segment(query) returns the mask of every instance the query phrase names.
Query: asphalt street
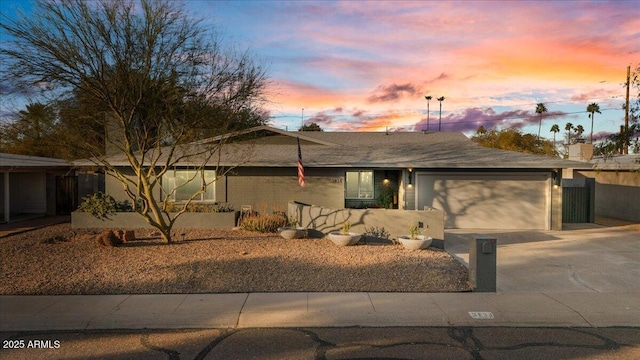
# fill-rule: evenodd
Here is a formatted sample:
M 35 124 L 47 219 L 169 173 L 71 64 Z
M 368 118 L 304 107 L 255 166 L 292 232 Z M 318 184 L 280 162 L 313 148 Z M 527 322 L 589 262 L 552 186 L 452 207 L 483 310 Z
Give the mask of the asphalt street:
M 274 328 L 228 329 L 154 330 L 122 330 L 15 332 L 0 332 L 3 347 L 0 351 L 0 359 L 165 359 L 373 359 L 619 359 L 640 359 L 640 328 L 615 327 L 611 328 L 516 328 L 494 327 L 405 327 L 373 328 L 351 327 L 347 328 Z M 5 347 L 20 347 L 21 343 L 25 348 L 11 350 Z M 49 348 L 26 348 L 38 346 Z

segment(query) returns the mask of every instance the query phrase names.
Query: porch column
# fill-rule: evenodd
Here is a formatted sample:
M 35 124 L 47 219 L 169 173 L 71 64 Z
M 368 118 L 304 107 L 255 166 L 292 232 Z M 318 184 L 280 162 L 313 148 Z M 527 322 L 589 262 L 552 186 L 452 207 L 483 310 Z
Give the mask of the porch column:
M 3 188 L 4 196 L 4 220 L 7 224 L 8 223 L 10 219 L 10 190 L 9 177 L 9 173 L 8 171 L 3 173 L 4 179 L 4 190 Z

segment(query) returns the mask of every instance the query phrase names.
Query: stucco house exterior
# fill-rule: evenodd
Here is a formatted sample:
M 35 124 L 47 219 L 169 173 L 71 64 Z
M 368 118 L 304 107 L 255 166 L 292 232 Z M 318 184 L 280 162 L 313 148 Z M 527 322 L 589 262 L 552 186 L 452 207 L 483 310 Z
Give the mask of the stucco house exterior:
M 574 144 L 569 147 L 569 159 L 583 162 L 589 168 L 568 169 L 564 170 L 564 176 L 571 181 L 579 185 L 583 183 L 587 185 L 594 184 L 592 206 L 595 217 L 604 217 L 640 223 L 640 154 L 614 155 L 609 157 L 593 156 L 593 146 L 589 144 Z
M 62 159 L 0 153 L 0 222 L 10 222 L 20 218 L 37 216 L 67 214 L 75 209 L 77 201 L 77 184 L 75 174 L 71 163 Z
M 538 229 L 562 229 L 562 189 L 560 184 L 563 168 L 582 168 L 585 164 L 555 158 L 480 147 L 461 133 L 446 132 L 289 132 L 267 126 L 261 126 L 242 133 L 243 138 L 224 147 L 219 160 L 221 166 L 234 166 L 233 171 L 216 179 L 199 201 L 226 203 L 237 210 L 246 205 L 261 209 L 286 211 L 288 202 L 292 201 L 332 208 L 380 206 L 409 210 L 438 209 L 445 211 L 445 228 Z M 127 199 L 119 182 L 107 176 L 105 191 L 119 200 Z M 188 172 L 189 163 L 183 163 L 164 178 L 162 183 L 173 184 Z M 297 173 L 298 139 L 300 143 L 306 183 L 304 187 L 299 186 Z M 128 166 L 122 155 L 114 154 L 109 161 L 115 166 Z M 205 178 L 217 177 L 213 170 L 206 170 Z

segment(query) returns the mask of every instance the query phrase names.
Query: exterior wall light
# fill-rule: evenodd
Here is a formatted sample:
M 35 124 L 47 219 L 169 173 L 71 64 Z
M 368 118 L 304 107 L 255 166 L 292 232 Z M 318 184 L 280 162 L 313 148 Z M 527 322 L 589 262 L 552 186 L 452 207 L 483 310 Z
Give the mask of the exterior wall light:
M 558 188 L 561 184 L 561 177 L 558 170 L 555 170 L 552 172 L 553 184 L 554 189 Z

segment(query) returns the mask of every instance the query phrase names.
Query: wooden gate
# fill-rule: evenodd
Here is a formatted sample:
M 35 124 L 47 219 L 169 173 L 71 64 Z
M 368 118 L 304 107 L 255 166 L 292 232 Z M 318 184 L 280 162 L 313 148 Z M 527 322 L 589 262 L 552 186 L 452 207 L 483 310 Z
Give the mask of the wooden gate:
M 76 210 L 78 205 L 77 195 L 78 193 L 77 189 L 78 187 L 77 176 L 56 176 L 56 215 L 67 215 Z

